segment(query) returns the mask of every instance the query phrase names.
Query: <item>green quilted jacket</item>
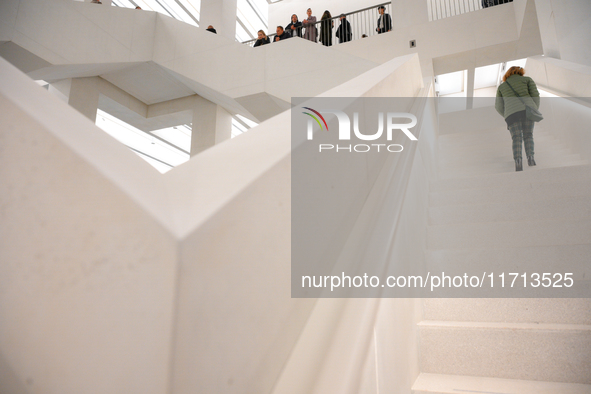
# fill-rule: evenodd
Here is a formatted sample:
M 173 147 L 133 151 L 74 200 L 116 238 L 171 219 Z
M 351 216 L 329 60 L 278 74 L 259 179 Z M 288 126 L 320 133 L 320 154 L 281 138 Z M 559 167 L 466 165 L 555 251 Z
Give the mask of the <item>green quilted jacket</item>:
M 516 75 L 512 75 L 507 80 L 499 86 L 497 91 L 495 107 L 498 113 L 506 119 L 509 116 L 517 112 L 525 110 L 525 105 L 521 99 L 517 98 L 515 94 L 507 84 L 509 82 L 515 91 L 524 99 L 528 106 L 538 109 L 540 104 L 540 96 L 535 83 L 530 77 Z

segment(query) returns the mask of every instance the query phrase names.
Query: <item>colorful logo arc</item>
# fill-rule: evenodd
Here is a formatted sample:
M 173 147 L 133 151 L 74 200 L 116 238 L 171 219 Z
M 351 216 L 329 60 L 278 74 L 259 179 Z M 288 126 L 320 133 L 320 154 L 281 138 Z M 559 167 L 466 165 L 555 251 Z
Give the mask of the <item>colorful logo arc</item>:
M 326 122 L 323 116 L 317 111 L 308 107 L 302 107 L 314 113 L 319 116 L 322 120 L 325 126 L 327 131 L 328 131 L 328 127 Z M 305 112 L 302 113 L 305 114 L 311 117 L 316 120 L 322 131 L 322 125 L 318 119 L 313 115 L 309 113 Z

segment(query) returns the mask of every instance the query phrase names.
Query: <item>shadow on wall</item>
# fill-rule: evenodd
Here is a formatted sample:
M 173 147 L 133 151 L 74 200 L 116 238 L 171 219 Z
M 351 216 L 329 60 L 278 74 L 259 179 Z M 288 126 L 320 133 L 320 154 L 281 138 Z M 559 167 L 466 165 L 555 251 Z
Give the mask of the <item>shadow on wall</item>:
M 25 384 L 18 377 L 12 369 L 8 362 L 6 360 L 3 354 L 0 354 L 0 393 L 21 394 L 30 394 Z M 31 378 L 27 378 L 26 383 L 30 385 L 34 385 L 34 380 Z

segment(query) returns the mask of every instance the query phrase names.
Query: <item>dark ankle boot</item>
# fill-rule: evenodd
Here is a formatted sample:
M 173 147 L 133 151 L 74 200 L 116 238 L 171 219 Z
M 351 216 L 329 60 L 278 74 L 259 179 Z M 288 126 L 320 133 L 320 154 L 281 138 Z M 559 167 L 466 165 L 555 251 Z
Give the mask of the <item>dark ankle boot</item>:
M 516 171 L 521 171 L 523 170 L 522 163 L 522 159 L 520 158 L 516 159 L 515 160 L 515 167 Z
M 528 165 L 531 166 L 536 166 L 536 163 L 534 159 L 533 155 L 527 157 L 528 161 Z

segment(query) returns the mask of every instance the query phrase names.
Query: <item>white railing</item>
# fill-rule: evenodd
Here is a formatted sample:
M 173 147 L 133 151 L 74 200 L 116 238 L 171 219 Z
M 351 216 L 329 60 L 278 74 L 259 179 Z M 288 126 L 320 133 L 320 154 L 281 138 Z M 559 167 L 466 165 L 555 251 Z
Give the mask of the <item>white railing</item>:
M 427 0 L 429 21 L 433 21 L 466 13 L 479 10 L 487 7 L 499 5 L 514 1 L 512 0 Z
M 391 2 L 387 2 L 344 14 L 351 27 L 351 41 L 366 37 L 372 36 L 378 34 L 376 30 L 379 16 L 378 7 L 385 6 L 385 13 L 391 15 Z M 331 36 L 330 45 L 337 45 L 341 43 L 336 34 L 337 30 L 341 24 L 340 18 L 341 14 L 332 16 L 332 23 L 334 26 L 331 30 Z M 317 21 L 315 25 L 318 33 L 317 43 L 322 45 L 321 38 L 321 25 L 326 26 L 326 22 L 320 21 L 320 15 L 317 15 Z M 253 46 L 257 39 L 246 41 L 242 43 L 247 45 Z M 276 34 L 267 34 L 272 44 Z M 304 33 L 306 28 L 302 27 Z

